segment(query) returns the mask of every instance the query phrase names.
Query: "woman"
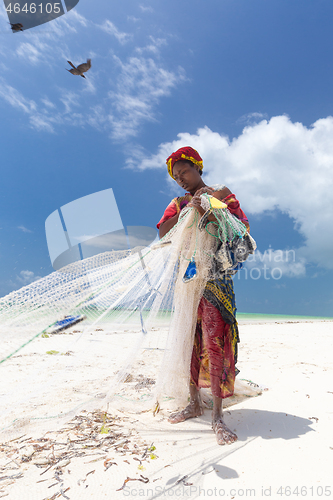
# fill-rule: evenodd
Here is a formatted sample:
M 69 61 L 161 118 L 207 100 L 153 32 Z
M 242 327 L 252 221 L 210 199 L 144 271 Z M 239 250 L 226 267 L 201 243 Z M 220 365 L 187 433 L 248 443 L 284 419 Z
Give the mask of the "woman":
M 237 355 L 238 330 L 235 315 L 236 308 L 234 298 L 233 285 L 230 275 L 226 274 L 222 277 L 208 280 L 199 304 L 191 363 L 190 396 L 190 402 L 186 408 L 171 415 L 169 419 L 170 423 L 177 423 L 202 414 L 203 410 L 199 392 L 200 387 L 211 387 L 213 399 L 212 426 L 219 445 L 230 444 L 237 440 L 237 436 L 227 427 L 223 420 L 222 409 L 222 399 L 233 395 Z M 184 196 L 178 197 L 171 201 L 157 226 L 161 239 L 177 224 L 181 210 L 186 206 L 196 208 L 200 217 L 206 212 L 201 206 L 200 196 L 204 193 L 210 194 L 227 204 L 228 208 L 232 214 L 239 218 L 248 228 L 248 221 L 237 200 L 226 186 L 207 187 L 201 177 L 203 166 L 203 162 L 197 151 L 190 147 L 185 147 L 179 149 L 167 158 L 168 173 L 187 192 Z M 214 215 L 210 215 L 207 221 L 215 221 Z

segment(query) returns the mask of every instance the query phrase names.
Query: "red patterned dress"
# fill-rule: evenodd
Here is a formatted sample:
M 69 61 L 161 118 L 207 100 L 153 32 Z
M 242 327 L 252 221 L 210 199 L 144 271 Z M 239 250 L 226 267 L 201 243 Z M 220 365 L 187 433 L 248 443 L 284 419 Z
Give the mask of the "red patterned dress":
M 213 395 L 220 398 L 225 398 L 233 395 L 236 370 L 235 366 L 237 361 L 237 345 L 239 339 L 237 322 L 235 316 L 236 310 L 235 297 L 233 289 L 233 281 L 227 273 L 221 278 L 208 280 L 198 307 L 196 329 L 191 361 L 191 384 L 195 384 L 198 389 L 201 387 L 206 388 L 210 387 Z M 158 229 L 162 223 L 179 213 L 192 199 L 191 193 L 187 193 L 183 196 L 175 198 L 170 202 L 157 226 Z M 248 220 L 234 194 L 230 194 L 223 200 L 228 206 L 229 211 L 239 219 L 249 228 Z

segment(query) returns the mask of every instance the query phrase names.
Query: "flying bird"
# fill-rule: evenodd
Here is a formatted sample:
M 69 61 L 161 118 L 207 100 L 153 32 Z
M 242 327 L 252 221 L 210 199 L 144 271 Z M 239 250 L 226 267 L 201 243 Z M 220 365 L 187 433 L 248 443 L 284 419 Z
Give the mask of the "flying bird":
M 78 75 L 84 78 L 86 77 L 83 74 L 83 73 L 88 71 L 91 67 L 91 59 L 87 59 L 87 63 L 83 63 L 76 67 L 71 63 L 73 62 L 67 61 L 70 65 L 71 65 L 73 69 L 69 70 L 67 69 L 70 73 L 74 75 Z
M 13 33 L 20 31 L 23 31 L 23 24 L 19 23 L 8 23 L 11 25 L 11 29 Z

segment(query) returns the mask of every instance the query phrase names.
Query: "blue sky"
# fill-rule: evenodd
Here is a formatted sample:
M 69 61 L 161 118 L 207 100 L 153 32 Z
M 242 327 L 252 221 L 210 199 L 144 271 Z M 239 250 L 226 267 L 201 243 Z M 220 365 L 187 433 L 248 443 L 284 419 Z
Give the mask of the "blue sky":
M 124 225 L 138 225 L 155 227 L 170 199 L 182 192 L 166 174 L 165 158 L 180 146 L 194 146 L 203 157 L 205 184 L 224 183 L 236 194 L 250 221 L 252 234 L 258 243 L 257 255 L 235 279 L 237 305 L 240 312 L 333 316 L 333 232 L 331 228 L 333 213 L 332 193 L 333 181 L 333 66 L 331 62 L 333 4 L 328 0 L 222 0 L 202 1 L 196 0 L 120 2 L 81 0 L 73 10 L 56 20 L 21 33 L 11 34 L 3 4 L 0 10 L 0 132 L 2 181 L 0 187 L 0 297 L 53 271 L 45 238 L 45 220 L 56 209 L 79 198 L 109 188 L 113 190 Z M 78 65 L 90 57 L 93 65 L 85 80 L 66 71 L 68 59 Z

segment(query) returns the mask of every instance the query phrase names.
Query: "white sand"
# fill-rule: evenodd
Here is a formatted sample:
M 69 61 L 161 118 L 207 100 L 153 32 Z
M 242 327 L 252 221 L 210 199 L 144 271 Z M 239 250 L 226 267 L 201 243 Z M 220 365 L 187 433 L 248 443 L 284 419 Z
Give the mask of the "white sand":
M 165 415 L 159 413 L 154 417 L 151 411 L 135 413 L 142 410 L 142 406 L 133 404 L 133 398 L 149 392 L 149 386 L 140 390 L 140 380 L 154 376 L 154 363 L 158 361 L 161 351 L 150 349 L 157 346 L 166 332 L 160 331 L 145 345 L 146 349 L 136 363 L 132 381 L 125 385 L 123 396 L 128 395 L 133 412 L 121 411 L 125 400 L 118 399 L 110 409 L 110 414 L 121 418 L 121 433 L 130 437 L 126 447 L 82 448 L 82 456 L 74 457 L 57 469 L 36 464 L 41 454 L 34 454 L 29 461 L 22 461 L 22 456 L 32 450 L 33 443 L 55 427 L 55 420 L 48 420 L 20 440 L 1 447 L 0 468 L 1 476 L 7 478 L 0 481 L 0 498 L 36 500 L 59 498 L 81 499 L 150 498 L 259 498 L 267 496 L 278 499 L 289 497 L 321 498 L 333 496 L 332 464 L 333 460 L 333 322 L 326 321 L 296 323 L 242 324 L 240 330 L 239 362 L 240 378 L 248 379 L 268 388 L 261 396 L 248 398 L 226 410 L 225 419 L 228 426 L 238 434 L 238 441 L 232 445 L 218 446 L 210 422 L 210 410 L 205 410 L 204 416 L 174 425 L 168 423 Z M 83 365 L 74 362 L 70 371 L 64 370 L 72 356 L 54 356 L 44 354 L 53 349 L 67 352 L 75 335 L 60 335 L 47 339 L 38 339 L 1 366 L 1 407 L 7 423 L 12 419 L 11 410 L 21 419 L 32 413 L 31 401 L 13 409 L 13 402 L 22 401 L 25 395 L 19 393 L 20 382 L 31 377 L 31 393 L 35 393 L 36 417 L 41 416 L 41 407 L 45 413 L 56 413 L 58 404 L 65 397 L 71 396 L 70 408 L 74 408 L 76 403 L 99 391 L 103 380 L 109 381 L 119 356 L 128 353 L 136 335 L 132 333 L 113 334 L 103 327 L 103 331 L 95 331 L 81 338 L 82 352 L 87 353 Z M 53 380 L 62 386 L 63 392 L 46 390 L 41 399 L 36 375 L 50 386 Z M 74 439 L 69 430 L 56 435 L 46 434 L 66 443 L 68 438 Z M 128 477 L 143 480 L 129 481 L 123 490 L 117 491 Z M 141 457 L 152 442 L 156 449 Z M 16 429 L 16 437 L 25 433 L 25 426 Z M 2 441 L 13 435 L 2 433 Z M 16 393 L 6 398 L 5 393 L 11 394 L 11 386 Z M 134 444 L 138 453 L 132 454 Z M 112 359 L 111 352 L 119 354 Z M 21 440 L 33 437 L 30 442 Z

